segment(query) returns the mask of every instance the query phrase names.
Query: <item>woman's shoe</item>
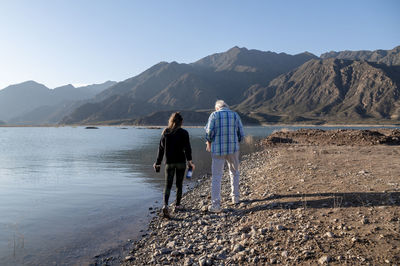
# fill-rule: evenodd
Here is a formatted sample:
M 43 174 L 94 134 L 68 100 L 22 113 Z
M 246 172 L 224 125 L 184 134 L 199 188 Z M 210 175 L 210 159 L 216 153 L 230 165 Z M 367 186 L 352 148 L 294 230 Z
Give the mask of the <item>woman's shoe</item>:
M 174 209 L 175 212 L 178 212 L 184 210 L 184 207 L 181 205 L 176 205 Z
M 163 206 L 162 211 L 163 217 L 166 218 L 170 218 L 168 208 L 168 206 Z

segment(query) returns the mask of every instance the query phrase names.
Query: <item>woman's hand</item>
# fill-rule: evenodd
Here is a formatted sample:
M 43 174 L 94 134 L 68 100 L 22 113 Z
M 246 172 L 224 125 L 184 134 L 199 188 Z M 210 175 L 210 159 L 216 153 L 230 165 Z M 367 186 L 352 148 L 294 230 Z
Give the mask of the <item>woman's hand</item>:
M 192 161 L 188 161 L 188 163 L 190 166 L 191 168 L 192 166 L 192 171 L 196 170 L 195 169 L 195 165 Z
M 158 165 L 155 163 L 154 162 L 153 167 L 156 172 L 158 172 L 161 166 L 162 165 Z

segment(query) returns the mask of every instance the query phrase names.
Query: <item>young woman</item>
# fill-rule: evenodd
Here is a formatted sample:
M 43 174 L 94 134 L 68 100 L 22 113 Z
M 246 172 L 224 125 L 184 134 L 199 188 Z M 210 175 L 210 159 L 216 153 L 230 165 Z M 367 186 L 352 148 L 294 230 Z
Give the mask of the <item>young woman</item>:
M 176 198 L 176 209 L 181 209 L 182 188 L 185 170 L 186 170 L 186 161 L 194 170 L 195 166 L 192 161 L 191 147 L 188 132 L 181 128 L 183 119 L 180 113 L 176 112 L 171 115 L 168 122 L 168 127 L 163 132 L 160 141 L 157 159 L 153 166 L 157 171 L 160 167 L 164 154 L 166 158 L 165 167 L 165 179 L 164 200 L 163 213 L 164 217 L 169 217 L 168 206 L 168 202 L 173 182 L 174 177 L 176 174 L 176 185 L 177 189 Z

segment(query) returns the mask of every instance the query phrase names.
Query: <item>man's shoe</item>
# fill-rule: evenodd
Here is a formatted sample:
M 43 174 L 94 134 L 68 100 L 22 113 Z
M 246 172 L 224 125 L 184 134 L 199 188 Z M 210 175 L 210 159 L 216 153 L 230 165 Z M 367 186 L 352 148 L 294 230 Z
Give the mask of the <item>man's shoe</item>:
M 218 213 L 221 212 L 221 208 L 220 207 L 210 206 L 208 208 L 208 212 L 214 213 Z
M 238 205 L 240 202 L 239 197 L 232 197 L 232 204 L 234 205 Z

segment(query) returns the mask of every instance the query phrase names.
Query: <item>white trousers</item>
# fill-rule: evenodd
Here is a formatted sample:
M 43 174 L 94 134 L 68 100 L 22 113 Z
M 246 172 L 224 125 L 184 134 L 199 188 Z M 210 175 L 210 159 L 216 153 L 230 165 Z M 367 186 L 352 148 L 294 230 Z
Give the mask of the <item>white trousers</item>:
M 216 155 L 212 155 L 212 184 L 211 199 L 213 207 L 220 207 L 221 199 L 220 195 L 221 189 L 221 181 L 224 169 L 224 165 L 226 160 L 228 167 L 230 176 L 231 186 L 231 196 L 233 200 L 239 201 L 239 151 L 235 152 L 236 153 L 220 156 Z

